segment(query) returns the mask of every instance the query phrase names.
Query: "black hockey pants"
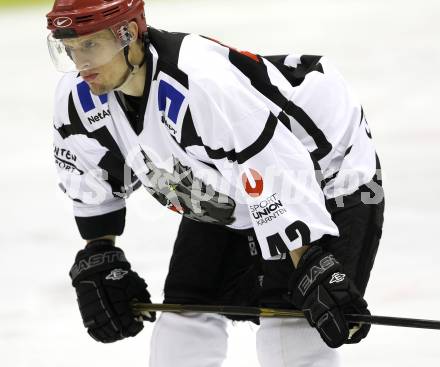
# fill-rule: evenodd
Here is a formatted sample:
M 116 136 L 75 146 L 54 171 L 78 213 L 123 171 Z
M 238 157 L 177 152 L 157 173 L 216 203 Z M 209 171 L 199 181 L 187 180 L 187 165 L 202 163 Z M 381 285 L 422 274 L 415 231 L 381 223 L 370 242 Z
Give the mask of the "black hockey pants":
M 285 299 L 288 279 L 295 269 L 289 256 L 282 260 L 262 261 L 259 249 L 255 245 L 255 236 L 251 233 L 239 233 L 217 225 L 198 222 L 183 217 L 177 236 L 165 285 L 165 303 L 200 304 L 215 304 L 247 306 L 263 305 L 270 307 L 293 308 Z M 368 282 L 382 233 L 384 200 L 374 204 L 365 204 L 360 196 L 362 192 L 367 193 L 372 191 L 367 186 L 363 186 L 353 194 L 328 201 L 327 206 L 340 232 L 340 237 L 325 236 L 316 243 L 335 255 L 343 265 L 345 271 L 354 282 L 360 291 L 364 293 Z M 344 206 L 338 207 L 342 198 Z

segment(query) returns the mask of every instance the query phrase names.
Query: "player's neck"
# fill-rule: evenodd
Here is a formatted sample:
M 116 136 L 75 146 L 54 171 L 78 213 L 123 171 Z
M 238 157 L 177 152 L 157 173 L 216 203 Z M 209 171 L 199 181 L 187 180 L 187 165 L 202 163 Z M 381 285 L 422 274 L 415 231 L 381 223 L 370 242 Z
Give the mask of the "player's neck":
M 130 73 L 122 85 L 117 89 L 123 93 L 131 96 L 138 97 L 142 96 L 144 90 L 146 73 L 145 52 L 144 45 L 139 38 L 135 43 L 131 45 L 128 58 L 130 63 L 134 68 Z M 143 65 L 140 67 L 137 65 Z
M 146 63 L 138 69 L 133 70 L 130 74 L 126 80 L 118 89 L 118 90 L 127 95 L 138 97 L 142 96 L 144 91 L 146 74 Z

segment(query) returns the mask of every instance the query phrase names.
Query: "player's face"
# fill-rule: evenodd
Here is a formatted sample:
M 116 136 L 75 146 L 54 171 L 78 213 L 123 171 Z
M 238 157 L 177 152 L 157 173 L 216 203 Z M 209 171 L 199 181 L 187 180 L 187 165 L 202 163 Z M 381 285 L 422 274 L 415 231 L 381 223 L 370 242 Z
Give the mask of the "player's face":
M 99 95 L 110 92 L 120 86 L 126 79 L 129 73 L 129 71 L 124 58 L 123 51 L 121 51 L 108 63 L 92 69 L 79 72 L 83 78 L 88 84 L 92 93 L 96 95 Z
M 76 66 L 77 70 L 80 70 L 80 74 L 88 84 L 92 93 L 98 95 L 103 94 L 115 89 L 123 83 L 129 72 L 124 57 L 123 50 L 118 50 L 115 54 L 114 50 L 115 38 L 113 34 L 110 30 L 104 30 L 95 34 L 74 39 L 64 40 L 64 44 L 68 52 L 70 57 Z M 107 57 L 109 53 L 112 57 Z M 100 60 L 106 60 L 102 63 Z

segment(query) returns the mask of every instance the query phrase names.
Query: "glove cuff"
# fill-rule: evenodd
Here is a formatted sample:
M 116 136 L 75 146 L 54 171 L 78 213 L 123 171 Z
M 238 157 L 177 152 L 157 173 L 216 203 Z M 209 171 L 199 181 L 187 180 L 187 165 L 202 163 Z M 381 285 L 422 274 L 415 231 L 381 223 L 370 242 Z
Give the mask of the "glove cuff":
M 298 303 L 299 299 L 303 299 L 309 293 L 325 278 L 329 276 L 331 273 L 339 271 L 342 269 L 341 265 L 332 254 L 326 252 L 318 246 L 312 246 L 304 253 L 299 262 L 297 268 L 289 279 L 288 287 L 291 300 L 295 299 L 296 303 Z
M 109 239 L 97 239 L 89 242 L 87 244 L 85 248 L 87 249 L 103 247 L 109 247 L 107 246 L 115 247 L 115 244 L 113 240 Z
M 321 257 L 325 254 L 323 249 L 319 246 L 315 245 L 312 245 L 304 252 L 299 261 L 297 266 L 297 270 L 303 268 L 313 261 L 315 261 L 316 258 Z

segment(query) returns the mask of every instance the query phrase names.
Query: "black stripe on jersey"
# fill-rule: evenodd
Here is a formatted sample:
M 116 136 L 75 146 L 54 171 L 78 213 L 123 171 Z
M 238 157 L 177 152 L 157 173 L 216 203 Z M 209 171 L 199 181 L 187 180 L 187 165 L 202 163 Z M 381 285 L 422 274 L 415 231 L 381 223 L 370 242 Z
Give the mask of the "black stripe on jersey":
M 322 189 L 326 186 L 325 185 L 322 171 L 320 166 L 317 160 L 314 155 L 315 154 L 309 152 L 311 160 L 312 160 L 314 167 L 316 180 Z M 278 116 L 278 118 L 283 125 L 290 130 L 291 130 L 291 125 L 289 117 L 288 117 L 282 110 Z
M 328 183 L 336 178 L 339 173 L 339 171 L 337 171 L 330 176 L 324 179 L 324 186 L 328 184 Z M 348 147 L 344 154 L 344 158 L 348 155 L 349 155 L 353 147 L 353 145 L 352 145 Z
M 212 159 L 220 159 L 227 158 L 229 161 L 234 162 L 243 163 L 257 154 L 262 151 L 272 138 L 274 134 L 278 121 L 278 119 L 271 113 L 262 132 L 256 141 L 242 151 L 237 153 L 235 150 L 226 151 L 222 148 L 217 149 L 213 149 L 203 143 L 195 128 L 190 110 L 189 108 L 185 114 L 183 122 L 180 143 L 172 136 L 178 145 L 186 151 L 186 148 L 190 146 L 203 146 L 208 156 Z M 288 127 L 290 124 L 289 118 L 284 113 L 284 116 L 279 117 L 281 122 Z M 207 164 L 211 167 L 217 169 L 214 165 Z
M 282 109 L 287 102 L 287 99 L 283 96 L 277 87 L 272 84 L 269 78 L 266 65 L 262 62 L 256 62 L 252 59 L 230 48 L 229 55 L 229 60 L 237 69 L 249 79 L 253 87 L 266 97 Z
M 201 138 L 198 134 L 195 128 L 189 107 L 185 114 L 182 126 L 180 143 L 173 135 L 170 135 L 173 140 L 186 152 L 188 147 L 194 146 L 205 147 Z M 219 170 L 216 166 L 205 161 L 200 160 L 198 161 L 202 163 L 217 171 Z
M 283 110 L 288 115 L 294 118 L 314 140 L 317 149 L 311 153 L 313 158 L 318 161 L 327 155 L 331 151 L 332 147 L 331 143 L 327 140 L 324 134 L 307 114 L 298 106 L 284 96 L 277 87 L 272 84 L 268 74 L 266 65 L 262 62 L 257 63 L 252 59 L 233 50 L 230 50 L 229 55 L 230 62 L 243 74 L 249 79 L 253 87 Z
M 159 54 L 159 58 L 164 58 L 168 62 L 177 66 L 182 42 L 184 38 L 188 35 L 187 33 L 169 32 L 161 30 L 152 27 L 148 27 L 148 35 L 151 43 Z
M 107 151 L 98 164 L 98 166 L 108 173 L 108 178 L 107 182 L 110 184 L 113 193 L 115 197 L 125 196 L 127 190 L 131 190 L 124 187 L 125 180 L 124 171 L 126 169 L 125 160 L 117 144 L 106 127 L 104 126 L 92 132 L 88 132 L 85 128 L 77 112 L 73 99 L 72 93 L 69 95 L 68 110 L 70 125 L 63 125 L 57 129 L 63 139 L 67 138 L 68 136 L 78 134 L 87 136 L 88 138 L 97 140 L 102 146 L 108 149 Z M 130 172 L 131 182 L 137 181 L 137 178 L 131 169 Z
M 331 181 L 336 178 L 339 173 L 339 171 L 338 171 L 334 173 L 330 176 L 324 179 L 324 182 L 326 186 L 330 181 Z
M 371 130 L 369 128 L 368 123 L 365 117 L 364 111 L 362 105 L 361 108 L 361 116 L 360 123 L 359 127 L 361 125 L 364 119 L 365 119 L 365 126 L 366 124 L 365 131 L 366 133 L 369 138 L 369 139 L 373 139 L 372 138 Z
M 189 107 L 185 114 L 182 126 L 180 143 L 178 143 L 185 151 L 188 146 L 198 145 L 196 146 L 204 146 L 201 138 L 198 134 L 195 128 Z
M 344 154 L 344 158 L 348 155 L 349 155 L 353 147 L 353 145 L 351 145 L 351 146 L 347 148 L 346 152 Z
M 139 111 L 140 119 L 139 124 L 139 128 L 136 132 L 138 136 L 143 129 L 144 123 L 144 117 L 151 88 L 153 77 L 152 72 L 153 74 L 153 56 L 150 49 L 148 44 L 144 44 L 145 52 L 145 61 L 147 66 L 146 69 L 146 80 L 142 97 L 144 101 Z
M 204 161 L 199 161 L 202 163 L 213 169 L 217 171 L 219 171 L 219 170 L 215 165 Z
M 293 86 L 298 86 L 302 84 L 307 74 L 316 71 L 324 74 L 323 68 L 319 61 L 321 60 L 322 56 L 308 55 L 303 55 L 300 57 L 301 63 L 294 67 L 286 65 L 285 66 L 285 62 L 287 55 L 282 55 L 278 56 L 265 56 L 264 58 L 271 62 L 282 74 L 290 83 Z
M 80 231 L 80 233 L 83 239 L 88 240 L 95 239 L 103 236 L 110 235 L 120 236 L 123 233 L 125 225 L 126 208 L 124 208 L 119 210 L 105 214 L 97 216 L 89 217 L 75 217 L 75 220 Z
M 326 138 L 323 132 L 318 127 L 314 122 L 303 109 L 298 106 L 289 100 L 285 106 L 284 111 L 295 119 L 313 139 L 317 147 L 311 154 L 314 159 L 318 161 L 320 160 L 330 153 L 332 146 L 330 142 Z
M 278 116 L 278 118 L 283 125 L 288 129 L 291 131 L 291 125 L 289 117 L 288 117 L 282 110 Z
M 157 63 L 156 72 L 153 78 L 153 80 L 157 80 L 158 76 L 158 75 L 161 71 L 170 76 L 178 82 L 184 87 L 187 89 L 189 88 L 188 77 L 184 72 L 180 70 L 174 65 L 166 61 L 159 58 L 158 62 Z
M 183 40 L 188 34 L 162 31 L 151 27 L 149 29 L 149 38 L 151 43 L 158 53 L 158 61 L 156 71 L 153 79 L 157 80 L 158 75 L 161 71 L 171 76 L 172 77 L 186 88 L 188 88 L 188 76 L 182 71 L 178 69 L 178 63 L 180 51 Z
M 314 159 L 311 153 L 309 153 L 314 166 L 315 177 L 318 184 L 320 185 L 321 189 L 324 189 L 325 185 L 323 173 L 319 163 Z
M 103 146 L 114 153 L 115 158 L 116 158 L 120 161 L 124 161 L 121 151 L 106 127 L 104 126 L 92 132 L 88 132 L 85 128 L 79 116 L 74 103 L 72 92 L 69 96 L 68 109 L 69 120 L 71 124 L 69 125 L 64 125 L 60 128 L 64 130 L 69 136 L 73 134 L 79 134 L 86 135 L 88 138 L 95 139 Z
M 227 158 L 229 161 L 233 162 L 237 161 L 237 154 L 234 150 L 226 151 L 222 148 L 219 148 L 214 150 L 208 146 L 204 145 L 204 147 L 208 155 L 211 159 L 218 160 L 225 158 Z
M 269 55 L 267 56 L 263 56 L 263 58 L 268 60 L 272 63 L 275 64 L 280 64 L 284 65 L 285 63 L 285 61 L 288 55 Z M 276 66 L 278 65 L 274 65 Z
M 212 159 L 220 159 L 227 158 L 229 161 L 234 162 L 241 164 L 259 153 L 265 148 L 272 138 L 275 132 L 276 127 L 278 123 L 277 117 L 271 113 L 262 132 L 255 142 L 240 152 L 237 152 L 233 149 L 229 151 L 226 151 L 222 148 L 216 149 L 214 150 L 204 144 L 204 147 L 208 155 Z

